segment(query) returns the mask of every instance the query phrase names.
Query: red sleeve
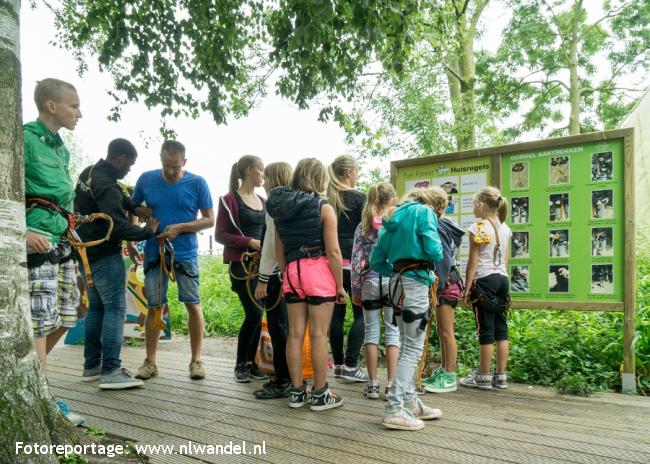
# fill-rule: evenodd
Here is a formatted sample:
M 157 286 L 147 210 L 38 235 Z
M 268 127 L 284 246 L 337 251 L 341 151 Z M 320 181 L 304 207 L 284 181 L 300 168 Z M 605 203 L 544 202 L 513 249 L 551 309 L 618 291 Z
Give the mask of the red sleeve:
M 242 236 L 233 225 L 228 211 L 220 199 L 215 231 L 215 240 L 225 246 L 234 248 L 245 249 L 250 241 L 251 237 Z

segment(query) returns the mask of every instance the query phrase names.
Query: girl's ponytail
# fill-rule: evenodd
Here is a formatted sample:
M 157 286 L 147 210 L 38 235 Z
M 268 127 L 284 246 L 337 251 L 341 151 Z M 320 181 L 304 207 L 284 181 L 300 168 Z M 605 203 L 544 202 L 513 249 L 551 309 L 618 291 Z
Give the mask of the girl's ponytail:
M 233 193 L 237 191 L 239 188 L 239 180 L 240 176 L 238 166 L 238 162 L 235 162 L 232 167 L 231 170 L 230 178 L 229 183 L 229 192 Z
M 344 183 L 345 176 L 347 171 L 351 170 L 358 171 L 358 166 L 355 159 L 349 155 L 341 155 L 334 160 L 328 167 L 329 180 L 327 188 L 327 193 L 328 201 L 334 209 L 337 216 L 349 210 L 343 201 L 340 192 L 347 190 L 351 190 L 350 186 Z
M 232 193 L 236 192 L 240 186 L 239 179 L 244 180 L 245 175 L 246 171 L 249 167 L 254 167 L 258 163 L 262 163 L 261 158 L 253 155 L 243 155 L 238 161 L 234 163 L 231 169 L 229 184 L 229 191 Z
M 500 196 L 499 199 L 499 205 L 497 209 L 497 211 L 498 217 L 500 222 L 503 223 L 506 221 L 508 212 L 508 203 L 506 197 Z

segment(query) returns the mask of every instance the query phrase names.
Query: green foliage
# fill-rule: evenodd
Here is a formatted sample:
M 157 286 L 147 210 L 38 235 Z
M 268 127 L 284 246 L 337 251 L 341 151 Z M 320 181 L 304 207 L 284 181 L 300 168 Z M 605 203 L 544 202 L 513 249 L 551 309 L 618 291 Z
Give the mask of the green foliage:
M 195 118 L 202 112 L 209 111 L 217 124 L 224 124 L 230 113 L 236 117 L 246 115 L 257 100 L 267 92 L 267 82 L 273 74 L 276 92 L 305 108 L 310 100 L 322 92 L 350 96 L 359 74 L 370 61 L 377 59 L 388 69 L 399 72 L 412 44 L 410 24 L 416 16 L 418 3 L 407 0 L 340 0 L 307 2 L 296 0 L 269 2 L 262 0 L 171 0 L 127 2 L 112 0 L 68 0 L 56 10 L 59 42 L 76 54 L 83 72 L 87 54 L 97 57 L 100 67 L 112 73 L 116 91 L 112 94 L 116 102 L 111 118 L 118 120 L 120 108 L 125 102 L 142 101 L 150 108 L 159 107 L 163 117 L 185 115 Z
M 223 264 L 221 257 L 200 257 L 201 301 L 206 323 L 206 335 L 224 335 L 233 336 L 237 335 L 243 319 L 243 311 L 237 296 L 231 289 L 227 266 Z M 176 285 L 171 285 L 169 292 L 169 302 L 171 322 L 173 330 L 183 334 L 188 334 L 187 312 L 183 304 L 178 302 Z
M 101 428 L 97 426 L 91 426 L 85 429 L 84 428 L 84 433 L 89 436 L 101 438 L 103 438 L 106 436 L 106 432 Z
M 64 464 L 88 464 L 88 459 L 83 456 L 75 454 L 69 454 L 68 456 L 60 455 L 57 456 L 58 460 L 59 463 Z
M 561 0 L 510 0 L 508 4 L 512 10 L 512 18 L 503 34 L 503 38 L 496 55 L 482 54 L 476 72 L 484 78 L 480 82 L 482 103 L 501 109 L 504 117 L 519 113 L 525 107 L 522 118 L 505 132 L 510 137 L 515 138 L 527 131 L 542 131 L 554 136 L 614 128 L 625 116 L 638 96 L 634 91 L 619 84 L 621 77 L 630 75 L 640 69 L 647 69 L 650 56 L 650 7 L 648 2 L 624 0 L 604 1 L 602 17 L 589 19 L 587 2 L 580 0 L 568 2 Z M 606 62 L 596 67 L 596 60 Z
M 554 384 L 560 394 L 572 394 L 580 396 L 589 396 L 593 391 L 592 387 L 584 377 L 580 374 L 571 374 L 563 377 Z

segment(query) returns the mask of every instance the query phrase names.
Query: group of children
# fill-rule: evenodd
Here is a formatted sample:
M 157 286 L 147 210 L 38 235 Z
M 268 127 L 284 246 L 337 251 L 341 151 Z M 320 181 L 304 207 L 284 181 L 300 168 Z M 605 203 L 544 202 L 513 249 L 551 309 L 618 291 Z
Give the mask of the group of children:
M 424 427 L 424 420 L 440 418 L 441 411 L 424 404 L 417 393 L 415 378 L 426 343 L 427 327 L 434 313 L 441 349 L 441 366 L 421 383 L 425 391 L 441 393 L 457 390 L 456 367 L 457 350 L 454 332 L 454 310 L 460 300 L 474 309 L 480 346 L 479 368 L 460 382 L 464 386 L 483 389 L 507 388 L 506 365 L 508 353 L 506 314 L 509 303 L 506 265 L 511 232 L 505 222 L 507 202 L 496 188 L 486 186 L 474 195 L 474 214 L 479 220 L 468 229 L 470 248 L 464 285 L 458 260 L 458 251 L 465 232 L 444 215 L 448 205 L 448 193 L 437 187 L 414 189 L 398 202 L 394 188 L 386 182 L 370 186 L 367 197 L 354 189 L 358 168 L 354 158 L 345 155 L 337 158 L 327 170 L 317 158 L 301 159 L 293 172 L 287 163 L 273 163 L 265 167 L 258 157 L 243 157 L 234 167 L 230 193 L 221 199 L 219 215 L 229 218 L 217 226 L 217 239 L 226 245 L 225 260 L 230 263 L 232 283 L 247 313 L 240 335 L 235 381 L 242 382 L 264 378 L 253 358 L 253 346 L 257 343 L 261 321 L 260 302 L 274 308 L 267 311 L 274 353 L 275 377 L 254 393 L 260 398 L 289 397 L 289 406 L 297 408 L 307 404 L 316 412 L 340 406 L 344 400 L 327 385 L 329 337 L 334 359 L 334 376 L 366 383 L 364 390 L 367 399 L 379 398 L 381 392 L 377 372 L 378 348 L 383 317 L 388 382 L 382 390 L 387 401 L 381 421 L 385 428 L 415 431 Z M 253 291 L 241 291 L 242 271 L 240 261 L 252 250 L 261 250 L 260 272 Z M 313 388 L 303 380 L 303 341 L 308 327 L 311 342 L 311 359 L 314 371 Z M 348 337 L 347 353 L 343 354 L 343 323 L 348 293 L 354 310 L 354 321 Z M 368 376 L 356 365 L 361 346 L 365 347 Z M 266 202 L 252 191 L 263 182 L 269 196 Z M 494 344 L 497 352 L 496 371 L 491 369 Z M 269 279 L 275 279 L 274 292 Z

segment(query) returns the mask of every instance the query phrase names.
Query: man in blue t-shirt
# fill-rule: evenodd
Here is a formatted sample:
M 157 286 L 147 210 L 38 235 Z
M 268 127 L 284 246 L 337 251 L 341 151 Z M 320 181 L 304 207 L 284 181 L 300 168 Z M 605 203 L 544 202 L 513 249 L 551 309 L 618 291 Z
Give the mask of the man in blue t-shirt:
M 148 308 L 145 324 L 146 346 L 146 359 L 136 374 L 136 378 L 147 379 L 158 374 L 156 363 L 156 354 L 160 330 L 152 325 L 156 316 L 161 317 L 152 308 L 161 308 L 167 301 L 168 274 L 163 269 L 159 244 L 172 242 L 174 254 L 173 268 L 178 286 L 179 301 L 185 304 L 189 315 L 188 322 L 192 356 L 189 368 L 192 380 L 206 377 L 200 359 L 204 329 L 204 319 L 200 303 L 199 286 L 198 248 L 197 231 L 214 227 L 213 204 L 208 186 L 204 178 L 183 170 L 186 162 L 184 145 L 177 141 L 169 140 L 163 143 L 161 150 L 162 169 L 145 172 L 137 181 L 132 199 L 136 205 L 144 203 L 160 223 L 158 235 L 147 240 L 144 253 L 145 286 Z M 164 245 L 166 267 L 171 272 L 171 247 Z M 201 218 L 196 219 L 200 210 Z

